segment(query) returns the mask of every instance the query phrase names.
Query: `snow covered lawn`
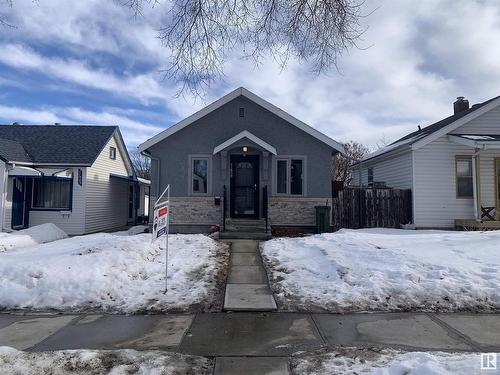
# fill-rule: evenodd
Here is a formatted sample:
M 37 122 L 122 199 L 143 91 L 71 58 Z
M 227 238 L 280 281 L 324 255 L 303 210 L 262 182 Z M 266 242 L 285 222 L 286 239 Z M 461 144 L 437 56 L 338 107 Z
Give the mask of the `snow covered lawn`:
M 460 310 L 475 311 L 500 310 L 500 231 L 482 232 L 413 231 L 384 229 L 342 230 L 338 232 L 299 238 L 280 238 L 265 242 L 261 249 L 272 283 L 272 287 L 283 310 L 329 311 L 334 312 L 371 311 L 455 311 Z
M 31 246 L 54 241 L 68 237 L 67 234 L 55 225 L 50 223 L 47 223 L 30 228 L 10 233 L 0 232 L 0 252 L 23 247 Z
M 159 242 L 151 244 L 151 234 L 132 235 L 99 233 L 64 239 L 48 243 L 17 249 L 13 249 L 0 253 L 0 310 L 15 310 L 102 311 L 131 313 L 148 312 L 180 311 L 217 308 L 221 298 L 220 285 L 227 267 L 228 247 L 203 235 L 171 235 L 169 249 L 169 289 L 167 294 L 163 293 L 165 282 L 165 251 L 161 249 Z M 160 241 L 163 248 L 165 241 Z
M 206 358 L 159 351 L 148 351 L 140 352 L 132 350 L 115 350 L 111 351 L 101 350 L 74 350 L 34 353 L 23 352 L 12 348 L 0 346 L 0 370 L 2 375 L 24 374 L 24 375 L 47 374 L 55 375 L 102 374 L 118 375 L 127 374 L 150 375 L 207 375 L 212 373 L 212 361 Z
M 466 375 L 487 373 L 492 375 L 500 373 L 500 371 L 481 371 L 481 359 L 479 353 L 456 353 L 434 352 L 404 352 L 393 350 L 379 350 L 343 348 L 334 351 L 323 351 L 319 353 L 305 353 L 292 358 L 291 368 L 292 374 L 311 375 L 356 375 L 360 374 L 381 375 Z

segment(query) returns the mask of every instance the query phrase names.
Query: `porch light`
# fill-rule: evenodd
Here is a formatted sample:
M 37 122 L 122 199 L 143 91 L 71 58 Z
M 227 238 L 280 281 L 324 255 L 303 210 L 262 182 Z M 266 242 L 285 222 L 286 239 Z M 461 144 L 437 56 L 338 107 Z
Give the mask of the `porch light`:
M 243 146 L 242 150 L 243 150 L 244 153 L 248 152 L 248 147 L 247 146 Z

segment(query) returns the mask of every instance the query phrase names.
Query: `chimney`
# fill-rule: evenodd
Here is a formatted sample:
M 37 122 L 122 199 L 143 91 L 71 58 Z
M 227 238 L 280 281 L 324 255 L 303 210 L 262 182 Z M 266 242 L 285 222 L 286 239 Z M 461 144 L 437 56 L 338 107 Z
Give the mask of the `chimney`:
M 14 126 L 18 126 L 22 125 L 18 122 L 15 122 L 11 124 Z
M 55 126 L 59 126 L 62 124 L 58 122 L 55 122 L 54 124 Z
M 459 96 L 455 102 L 453 104 L 454 110 L 454 114 L 457 114 L 461 112 L 465 111 L 469 109 L 469 101 L 462 96 Z

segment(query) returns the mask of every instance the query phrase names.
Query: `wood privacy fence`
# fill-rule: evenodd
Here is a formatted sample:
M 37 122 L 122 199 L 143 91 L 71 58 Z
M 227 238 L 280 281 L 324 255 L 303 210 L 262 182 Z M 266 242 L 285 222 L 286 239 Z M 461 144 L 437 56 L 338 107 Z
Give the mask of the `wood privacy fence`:
M 345 188 L 342 190 L 333 191 L 332 218 L 332 224 L 334 228 L 353 228 L 351 229 L 380 227 L 389 228 L 400 228 L 400 225 L 412 222 L 412 203 L 411 190 L 362 188 Z

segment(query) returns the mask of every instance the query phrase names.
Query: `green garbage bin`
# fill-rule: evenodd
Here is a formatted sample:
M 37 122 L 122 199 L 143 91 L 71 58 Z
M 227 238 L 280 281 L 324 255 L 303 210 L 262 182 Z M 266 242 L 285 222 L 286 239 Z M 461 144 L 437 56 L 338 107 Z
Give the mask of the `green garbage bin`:
M 316 229 L 317 233 L 322 233 L 329 232 L 330 230 L 330 210 L 331 210 L 330 206 L 315 206 L 316 214 Z

